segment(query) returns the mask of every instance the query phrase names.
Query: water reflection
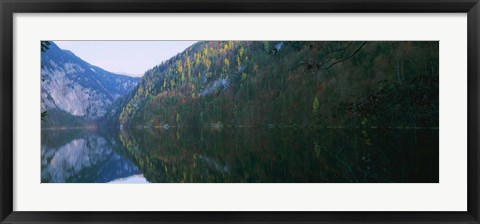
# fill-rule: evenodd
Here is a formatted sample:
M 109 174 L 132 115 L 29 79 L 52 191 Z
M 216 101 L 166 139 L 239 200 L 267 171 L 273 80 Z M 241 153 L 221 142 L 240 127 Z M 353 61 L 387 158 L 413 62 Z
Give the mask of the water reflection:
M 117 140 L 104 138 L 100 133 L 83 130 L 42 130 L 41 162 L 42 170 L 42 182 L 57 182 L 62 183 L 66 182 L 97 183 L 108 182 L 120 178 L 122 178 L 140 173 L 139 168 L 123 156 L 119 155 L 117 151 L 120 147 Z
M 58 131 L 42 131 L 42 182 L 93 182 L 138 183 L 150 182 L 157 183 L 288 183 L 329 183 L 379 182 L 386 183 L 438 182 L 438 129 L 332 129 L 310 130 L 283 128 L 184 128 L 153 129 L 122 129 L 117 133 L 106 135 L 88 132 L 78 133 L 73 137 Z
M 215 129 L 193 128 L 181 128 L 179 129 L 146 129 L 124 130 L 120 132 L 120 138 L 125 147 L 130 158 L 139 166 L 147 180 L 151 182 L 195 182 L 218 183 L 227 182 L 274 183 L 293 182 L 297 183 L 352 182 L 438 182 L 438 130 L 413 130 L 395 129 L 381 130 L 371 129 L 367 130 L 353 129 L 325 129 L 314 131 L 309 131 L 298 129 L 279 129 L 231 128 Z

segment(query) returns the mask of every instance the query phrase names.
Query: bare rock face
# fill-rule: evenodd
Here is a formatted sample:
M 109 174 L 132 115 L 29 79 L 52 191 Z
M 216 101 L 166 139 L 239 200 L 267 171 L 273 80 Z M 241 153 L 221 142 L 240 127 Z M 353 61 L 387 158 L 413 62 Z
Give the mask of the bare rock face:
M 59 111 L 64 114 L 70 115 L 85 120 L 94 120 L 103 117 L 109 110 L 112 104 L 115 100 L 129 91 L 138 83 L 139 78 L 130 77 L 109 72 L 95 66 L 89 64 L 73 54 L 72 52 L 58 48 L 53 42 L 47 52 L 42 52 L 41 85 L 41 111 Z

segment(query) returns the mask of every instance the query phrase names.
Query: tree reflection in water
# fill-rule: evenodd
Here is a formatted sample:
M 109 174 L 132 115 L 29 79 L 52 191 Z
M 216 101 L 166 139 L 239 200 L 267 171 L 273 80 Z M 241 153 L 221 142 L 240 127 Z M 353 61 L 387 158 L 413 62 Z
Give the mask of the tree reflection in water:
M 127 156 L 139 166 L 147 180 L 151 182 L 232 183 L 250 182 L 278 183 L 286 182 L 299 183 L 317 183 L 334 182 L 338 183 L 363 182 L 438 182 L 438 129 L 413 130 L 407 129 L 389 129 L 385 130 L 371 129 L 324 129 L 313 131 L 284 128 L 224 128 L 220 129 L 202 128 L 180 128 L 176 129 L 147 129 L 121 130 L 120 139 L 125 147 Z
M 308 130 L 288 128 L 185 128 L 163 129 L 123 129 L 118 132 L 103 133 L 99 131 L 69 130 L 42 131 L 42 182 L 104 182 L 125 183 L 137 182 L 168 183 L 339 183 L 374 183 L 378 182 L 390 183 L 438 182 L 438 129 L 328 129 Z

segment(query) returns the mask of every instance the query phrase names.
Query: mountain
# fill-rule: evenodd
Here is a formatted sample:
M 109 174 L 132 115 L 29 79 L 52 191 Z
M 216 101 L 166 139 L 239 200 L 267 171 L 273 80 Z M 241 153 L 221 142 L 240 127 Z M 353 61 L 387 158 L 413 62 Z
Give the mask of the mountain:
M 322 127 L 326 126 L 415 127 L 419 126 L 438 127 L 438 42 L 378 41 L 365 42 L 358 41 L 205 41 L 195 44 L 163 63 L 147 71 L 137 86 L 117 103 L 114 113 L 109 114 L 109 118 L 122 125 L 139 127 L 152 126 L 160 127 L 177 126 L 208 126 L 214 128 L 220 128 L 224 126 L 245 127 L 261 126 L 266 127 Z
M 112 73 L 86 62 L 69 51 L 60 49 L 55 43 L 51 42 L 48 50 L 42 52 L 41 63 L 41 111 L 47 111 L 47 117 L 42 123 L 43 127 L 56 126 L 67 126 L 78 125 L 82 123 L 96 120 L 103 117 L 109 110 L 114 101 L 137 85 L 139 78 L 136 78 Z
M 133 77 L 141 77 L 141 75 L 135 74 L 124 72 L 115 72 L 116 74 L 128 76 Z

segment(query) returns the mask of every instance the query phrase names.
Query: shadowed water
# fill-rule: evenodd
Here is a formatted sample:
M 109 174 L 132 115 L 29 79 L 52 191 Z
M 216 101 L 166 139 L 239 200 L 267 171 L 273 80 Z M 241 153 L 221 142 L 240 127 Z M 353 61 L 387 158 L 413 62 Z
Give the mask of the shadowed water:
M 118 132 L 105 134 L 99 131 L 77 130 L 42 130 L 42 182 L 106 182 L 123 183 L 140 182 L 163 183 L 306 183 L 350 183 L 354 182 L 371 183 L 394 183 L 439 182 L 438 129 L 326 129 L 310 130 L 286 128 L 183 128 L 154 129 L 123 129 Z

